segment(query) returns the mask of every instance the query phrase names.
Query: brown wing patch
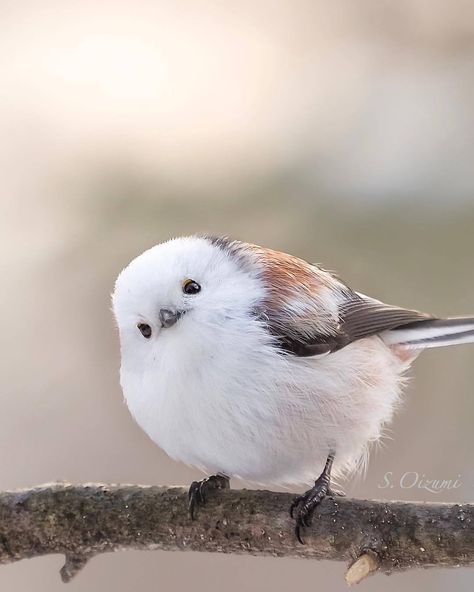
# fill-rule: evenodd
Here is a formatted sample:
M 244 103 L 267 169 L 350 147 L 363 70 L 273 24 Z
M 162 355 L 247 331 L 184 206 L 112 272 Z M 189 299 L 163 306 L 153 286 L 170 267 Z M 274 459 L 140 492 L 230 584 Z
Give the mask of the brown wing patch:
M 345 286 L 329 273 L 303 260 L 284 253 L 248 244 L 248 249 L 260 268 L 260 272 L 268 294 L 261 305 L 268 324 L 269 331 L 280 339 L 286 349 L 294 352 L 299 349 L 298 343 L 307 344 L 311 342 L 312 355 L 325 352 L 328 343 L 320 344 L 320 336 L 328 337 L 337 333 L 338 319 L 338 299 Z
M 280 307 L 296 296 L 305 296 L 311 298 L 318 295 L 334 281 L 330 275 L 305 261 L 287 254 L 269 249 L 264 249 L 252 245 L 252 250 L 261 262 L 263 270 L 262 275 L 269 289 L 268 302 L 270 306 Z
M 213 237 L 205 235 L 205 238 L 242 261 L 243 266 L 251 260 L 252 267 L 258 266 L 268 291 L 267 305 L 274 307 L 280 307 L 296 296 L 305 295 L 310 298 L 318 295 L 324 289 L 336 284 L 342 284 L 333 274 L 303 260 L 286 253 L 266 248 L 250 243 L 243 242 L 226 237 Z
M 266 322 L 269 332 L 277 337 L 287 351 L 300 351 L 299 343 L 305 351 L 311 342 L 311 351 L 320 349 L 319 344 L 321 336 L 326 337 L 337 334 L 338 318 L 338 302 L 346 287 L 330 273 L 303 260 L 285 253 L 224 237 L 206 237 L 213 243 L 226 251 L 239 261 L 243 268 L 247 268 L 251 274 L 257 272 L 263 281 L 266 294 L 256 313 L 258 317 Z M 322 347 L 325 351 L 328 346 L 325 342 Z
M 389 305 L 356 293 L 331 273 L 288 254 L 246 243 L 220 238 L 212 241 L 228 251 L 253 273 L 257 270 L 263 281 L 266 293 L 257 313 L 266 323 L 269 332 L 277 338 L 282 349 L 298 356 L 311 356 L 334 352 L 357 340 L 418 321 L 434 318 L 423 313 Z

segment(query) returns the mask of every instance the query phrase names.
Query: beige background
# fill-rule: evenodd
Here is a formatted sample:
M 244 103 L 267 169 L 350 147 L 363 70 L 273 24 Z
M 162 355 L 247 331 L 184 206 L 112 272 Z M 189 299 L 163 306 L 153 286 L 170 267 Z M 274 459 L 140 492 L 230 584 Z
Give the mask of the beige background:
M 171 236 L 200 231 L 224 233 L 291 252 L 336 270 L 354 287 L 384 300 L 441 314 L 474 314 L 474 169 L 474 8 L 471 2 L 406 1 L 176 2 L 0 1 L 0 400 L 0 489 L 10 489 L 57 480 L 138 483 L 188 483 L 200 474 L 169 459 L 135 426 L 124 405 L 118 382 L 118 341 L 110 310 L 110 295 L 117 272 L 140 251 Z M 367 477 L 344 484 L 350 495 L 384 498 L 469 501 L 474 498 L 473 435 L 474 346 L 428 351 L 416 364 L 403 409 L 391 427 L 391 438 L 372 456 Z M 209 591 L 315 589 L 344 590 L 342 564 L 193 554 L 128 552 L 95 558 L 71 585 L 71 591 L 155 589 Z M 379 576 L 364 584 L 364 590 L 471 590 L 474 582 L 472 569 L 409 572 L 389 578 Z M 63 589 L 57 573 L 63 558 L 49 557 L 0 567 L 0 589 L 14 591 Z M 400 487 L 399 479 L 408 470 L 437 479 L 461 479 L 461 488 L 436 494 Z M 393 471 L 394 489 L 382 491 L 385 471 Z

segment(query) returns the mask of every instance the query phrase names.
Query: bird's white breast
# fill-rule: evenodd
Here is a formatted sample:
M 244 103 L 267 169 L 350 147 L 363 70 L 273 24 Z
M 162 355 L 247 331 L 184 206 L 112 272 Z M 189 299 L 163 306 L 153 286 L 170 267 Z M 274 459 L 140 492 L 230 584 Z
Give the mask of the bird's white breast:
M 355 468 L 365 449 L 366 442 L 380 437 L 383 424 L 390 419 L 399 394 L 399 376 L 402 369 L 401 363 L 377 337 L 361 340 L 330 356 L 322 358 L 299 358 L 278 353 L 262 324 L 247 317 L 222 319 L 213 324 L 194 323 L 191 314 L 184 325 L 163 331 L 140 364 L 130 359 L 126 347 L 122 352 L 121 382 L 129 408 L 138 423 L 171 457 L 202 469 L 209 474 L 218 472 L 260 483 L 309 483 L 320 473 L 329 449 L 336 449 L 336 473 Z

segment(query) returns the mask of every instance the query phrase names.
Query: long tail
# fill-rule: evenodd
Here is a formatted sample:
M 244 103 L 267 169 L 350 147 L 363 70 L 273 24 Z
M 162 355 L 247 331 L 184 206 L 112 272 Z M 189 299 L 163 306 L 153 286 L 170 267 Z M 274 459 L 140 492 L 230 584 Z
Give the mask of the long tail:
M 414 349 L 446 346 L 474 342 L 474 317 L 467 317 L 463 318 L 435 319 L 430 319 L 418 321 L 384 332 L 381 336 L 385 343 L 389 345 L 405 345 L 410 348 Z

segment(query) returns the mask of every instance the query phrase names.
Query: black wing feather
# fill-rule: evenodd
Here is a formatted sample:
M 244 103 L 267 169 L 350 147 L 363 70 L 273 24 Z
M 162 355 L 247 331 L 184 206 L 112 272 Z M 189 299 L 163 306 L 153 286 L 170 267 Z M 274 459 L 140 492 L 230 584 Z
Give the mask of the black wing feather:
M 351 291 L 346 291 L 344 303 L 340 307 L 339 322 L 335 328 L 334 333 L 330 335 L 313 335 L 309 338 L 303 334 L 299 337 L 279 336 L 282 349 L 299 357 L 313 356 L 331 353 L 339 350 L 353 342 L 363 338 L 375 335 L 385 331 L 394 329 L 420 321 L 437 318 L 430 315 L 417 311 L 385 304 L 376 300 L 363 296 Z
M 349 337 L 350 341 L 354 341 L 361 338 L 377 334 L 384 331 L 394 329 L 417 321 L 426 320 L 434 317 L 421 312 L 385 304 L 375 300 L 355 294 L 356 298 L 348 301 L 342 305 L 340 315 L 341 330 Z

